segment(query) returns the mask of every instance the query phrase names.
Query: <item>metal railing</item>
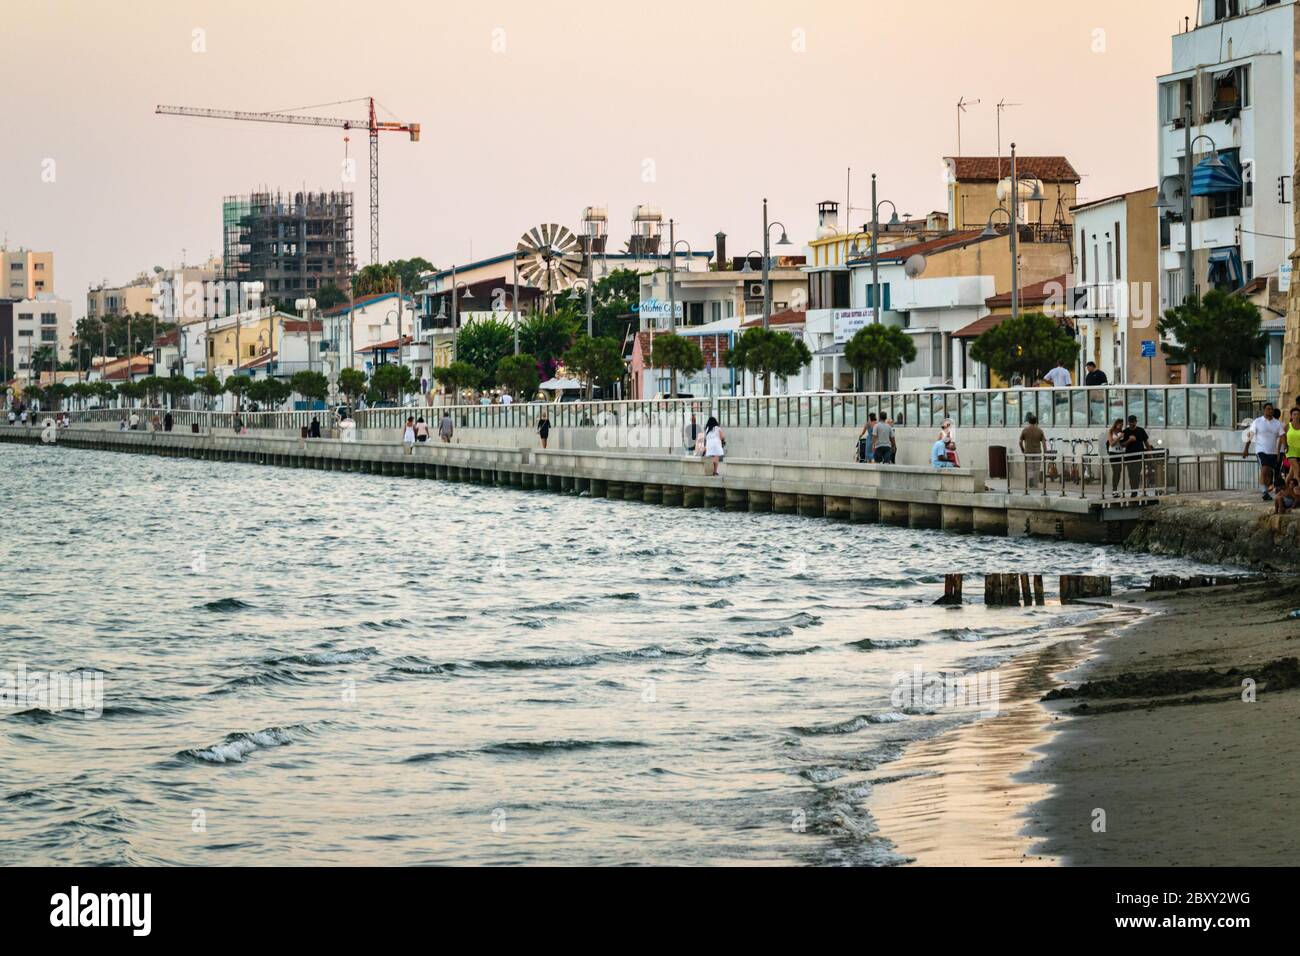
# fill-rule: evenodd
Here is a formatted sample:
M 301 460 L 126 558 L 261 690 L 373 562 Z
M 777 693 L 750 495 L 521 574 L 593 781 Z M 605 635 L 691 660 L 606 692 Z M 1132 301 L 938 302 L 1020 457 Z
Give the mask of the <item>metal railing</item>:
M 673 399 L 548 403 L 516 403 L 512 405 L 467 405 L 367 410 L 356 414 L 361 427 L 399 427 L 409 414 L 439 417 L 449 409 L 458 428 L 535 428 L 543 413 L 555 428 L 577 428 L 683 419 L 693 412 L 698 416 L 716 415 L 722 427 L 863 427 L 871 413 L 892 419 L 898 427 L 936 427 L 948 419 L 960 428 L 1020 427 L 1032 413 L 1042 427 L 1104 428 L 1115 419 L 1135 415 L 1145 428 L 1235 428 L 1235 389 L 1229 385 L 1201 386 L 961 390 L 926 392 L 849 393 L 832 395 Z
M 1146 429 L 1235 428 L 1236 395 L 1233 385 L 1081 388 L 1023 388 L 921 392 L 844 393 L 831 395 L 727 397 L 633 401 L 541 402 L 487 405 L 412 406 L 360 410 L 353 414 L 360 428 L 400 428 L 408 416 L 435 421 L 448 410 L 457 428 L 534 429 L 544 415 L 554 428 L 589 428 L 684 421 L 694 412 L 702 423 L 711 414 L 725 427 L 863 427 L 872 413 L 892 420 L 899 427 L 936 427 L 948 419 L 960 428 L 1019 428 L 1032 413 L 1042 428 L 1104 428 L 1115 419 L 1134 415 Z M 293 429 L 319 413 L 323 426 L 332 413 L 326 412 L 244 412 L 241 416 L 250 429 Z M 118 420 L 124 409 L 73 412 L 73 421 Z M 234 414 L 181 411 L 173 414 Z
M 1254 459 L 1245 459 L 1221 453 L 1206 455 L 1172 455 L 1165 449 L 1132 454 L 1048 452 L 1036 455 L 1008 455 L 1008 489 L 1010 493 L 1115 500 L 1254 489 L 1259 467 Z

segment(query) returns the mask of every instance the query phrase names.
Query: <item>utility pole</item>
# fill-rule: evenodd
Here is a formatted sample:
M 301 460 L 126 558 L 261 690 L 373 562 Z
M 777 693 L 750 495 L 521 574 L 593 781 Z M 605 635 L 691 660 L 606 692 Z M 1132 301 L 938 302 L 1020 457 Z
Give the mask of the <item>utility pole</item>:
M 513 289 L 512 302 L 514 343 L 514 355 L 520 355 L 519 287 L 518 254 L 517 251 L 513 257 Z
M 1193 140 L 1192 132 L 1193 105 L 1190 99 L 1185 102 L 1184 115 L 1185 151 L 1183 193 L 1183 216 L 1185 236 L 1185 247 L 1183 267 L 1184 283 L 1183 298 L 1185 304 L 1194 293 L 1193 234 L 1192 218 L 1193 214 L 1193 207 L 1191 194 L 1193 163 L 1192 144 Z
M 1013 319 L 1019 316 L 1018 261 L 1018 198 L 1019 184 L 1017 176 L 1016 143 L 1011 142 L 1010 213 L 1010 251 L 1012 271 L 1011 276 L 1011 311 Z
M 397 350 L 397 362 L 399 366 L 403 365 L 402 356 L 402 337 L 403 315 L 403 298 L 402 279 L 400 275 L 397 278 L 397 338 L 396 342 Z
M 872 322 L 879 324 L 882 320 L 882 311 L 880 301 L 880 290 L 878 268 L 878 236 L 879 230 L 877 192 L 877 176 L 874 172 L 871 177 L 872 229 Z M 887 387 L 885 383 L 881 383 L 882 390 Z
M 761 279 L 763 287 L 763 305 L 762 326 L 765 331 L 769 328 L 769 317 L 771 309 L 769 283 L 770 239 L 769 232 L 768 201 L 766 196 L 763 200 L 763 255 Z

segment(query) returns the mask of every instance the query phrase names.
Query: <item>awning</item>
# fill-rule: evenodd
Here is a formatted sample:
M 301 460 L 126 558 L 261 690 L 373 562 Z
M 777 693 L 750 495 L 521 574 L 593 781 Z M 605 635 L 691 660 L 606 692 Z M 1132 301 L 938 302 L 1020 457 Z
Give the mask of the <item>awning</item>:
M 559 379 L 553 378 L 540 384 L 538 389 L 546 391 L 562 391 L 579 390 L 583 388 L 581 383 L 572 379 Z
M 1227 278 L 1233 286 L 1239 288 L 1243 283 L 1243 273 L 1240 255 L 1236 247 L 1218 247 L 1210 251 L 1209 260 L 1211 281 L 1214 280 L 1216 266 L 1225 272 Z
M 1192 196 L 1205 196 L 1220 193 L 1238 191 L 1242 189 L 1242 173 L 1236 155 L 1230 152 L 1220 152 L 1218 158 L 1222 165 L 1213 167 L 1209 158 L 1197 164 L 1193 171 L 1192 182 Z

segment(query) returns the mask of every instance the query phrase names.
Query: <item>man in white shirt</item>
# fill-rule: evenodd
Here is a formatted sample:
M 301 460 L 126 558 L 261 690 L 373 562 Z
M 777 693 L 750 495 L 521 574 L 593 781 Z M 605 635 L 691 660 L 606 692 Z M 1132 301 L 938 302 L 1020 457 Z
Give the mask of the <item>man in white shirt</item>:
M 500 401 L 501 405 L 508 406 L 513 403 L 513 399 L 511 395 L 507 392 L 501 395 Z
M 1278 465 L 1278 455 L 1281 444 L 1286 433 L 1286 426 L 1276 414 L 1272 403 L 1266 403 L 1262 415 L 1254 420 L 1247 431 L 1243 457 L 1247 457 L 1253 440 L 1255 452 L 1260 465 L 1260 483 L 1263 501 L 1271 500 L 1270 490 L 1273 486 Z
M 1062 362 L 1058 362 L 1057 366 L 1047 373 L 1044 377 L 1054 387 L 1070 387 L 1072 384 L 1072 376 L 1062 360 Z

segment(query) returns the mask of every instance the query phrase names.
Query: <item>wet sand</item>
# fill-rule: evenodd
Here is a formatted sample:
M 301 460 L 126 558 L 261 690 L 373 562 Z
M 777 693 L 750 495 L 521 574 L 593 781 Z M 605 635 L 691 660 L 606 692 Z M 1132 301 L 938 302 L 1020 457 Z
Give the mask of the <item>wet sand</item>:
M 1290 865 L 1300 853 L 1300 624 L 1285 614 L 1300 605 L 1300 580 L 1287 579 L 1161 594 L 1132 593 L 1116 597 L 1117 614 L 1106 615 L 1105 629 L 1064 641 L 1002 667 L 1003 712 L 911 748 L 901 760 L 884 767 L 870 805 L 881 834 L 895 843 L 899 853 L 921 865 Z M 1255 702 L 1243 701 L 1243 681 L 1255 681 Z M 1051 687 L 1066 688 L 1047 701 L 1040 700 Z

